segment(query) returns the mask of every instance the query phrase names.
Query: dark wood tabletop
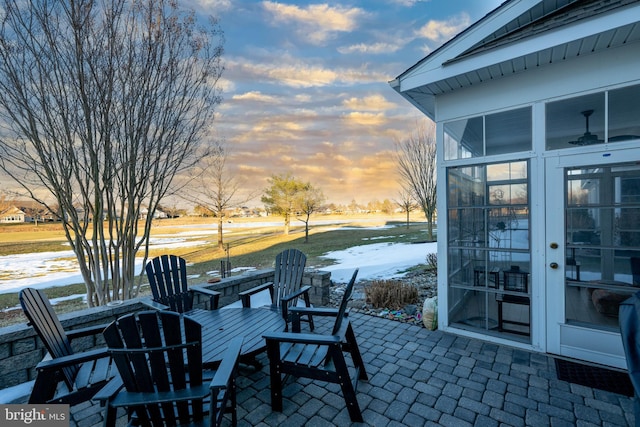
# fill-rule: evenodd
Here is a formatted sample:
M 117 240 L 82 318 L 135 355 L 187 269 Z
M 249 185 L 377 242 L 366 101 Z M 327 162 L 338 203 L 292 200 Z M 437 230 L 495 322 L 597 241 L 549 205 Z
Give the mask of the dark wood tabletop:
M 266 343 L 262 335 L 266 332 L 285 331 L 285 322 L 280 313 L 268 308 L 225 308 L 216 310 L 208 310 L 196 309 L 184 314 L 202 324 L 202 347 L 203 361 L 205 368 L 214 367 L 218 365 L 229 341 L 238 336 L 244 336 L 240 362 L 256 365 L 255 356 L 266 349 Z

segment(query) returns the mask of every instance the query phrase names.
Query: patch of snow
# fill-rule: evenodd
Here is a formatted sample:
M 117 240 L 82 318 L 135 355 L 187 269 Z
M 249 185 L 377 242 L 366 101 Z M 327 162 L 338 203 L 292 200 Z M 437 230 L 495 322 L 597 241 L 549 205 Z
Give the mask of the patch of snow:
M 402 243 L 379 243 L 352 247 L 344 250 L 328 252 L 321 257 L 334 260 L 336 264 L 321 269 L 330 272 L 332 281 L 339 283 L 345 283 L 349 281 L 355 268 L 359 268 L 358 280 L 387 279 L 402 277 L 407 269 L 419 264 L 425 264 L 427 254 L 437 252 L 437 243 L 427 243 L 412 244 Z

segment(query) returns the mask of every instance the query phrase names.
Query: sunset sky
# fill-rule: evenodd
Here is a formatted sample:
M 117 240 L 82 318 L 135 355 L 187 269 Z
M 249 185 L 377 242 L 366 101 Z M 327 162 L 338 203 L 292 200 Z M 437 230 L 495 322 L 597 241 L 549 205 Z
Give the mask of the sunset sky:
M 273 174 L 289 173 L 322 189 L 329 202 L 348 204 L 353 200 L 363 205 L 370 201 L 398 198 L 399 184 L 392 154 L 395 140 L 408 135 L 422 117 L 419 112 L 390 88 L 388 82 L 503 2 L 495 0 L 345 0 L 328 2 L 231 0 L 191 0 L 196 12 L 218 16 L 225 35 L 225 70 L 222 82 L 224 100 L 218 111 L 214 125 L 216 133 L 225 140 L 230 151 L 230 171 L 236 175 L 246 190 L 262 190 L 268 186 L 267 179 Z M 250 205 L 261 205 L 259 195 Z

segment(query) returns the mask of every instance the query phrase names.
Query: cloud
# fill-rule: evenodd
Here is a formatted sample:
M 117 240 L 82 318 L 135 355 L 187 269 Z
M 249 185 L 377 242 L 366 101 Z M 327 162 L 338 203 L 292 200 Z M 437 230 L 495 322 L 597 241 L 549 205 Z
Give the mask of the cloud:
M 464 12 L 446 21 L 431 20 L 416 31 L 416 37 L 426 39 L 434 43 L 440 44 L 447 41 L 465 29 L 471 24 L 471 20 L 468 14 Z
M 379 126 L 385 124 L 388 120 L 383 113 L 373 114 L 374 113 L 353 112 L 342 115 L 347 122 L 358 125 L 375 126 Z
M 276 23 L 292 23 L 295 27 L 296 33 L 301 36 L 300 40 L 308 42 L 315 45 L 321 45 L 331 38 L 338 32 L 350 32 L 354 30 L 358 27 L 358 20 L 366 15 L 365 10 L 358 8 L 352 8 L 337 6 L 332 7 L 327 4 L 314 4 L 304 7 L 300 7 L 296 5 L 289 5 L 268 1 L 262 1 L 263 9 L 272 15 L 272 25 L 276 25 Z
M 205 12 L 209 12 L 213 11 L 218 12 L 224 11 L 231 10 L 233 5 L 231 0 L 188 0 L 184 2 L 188 7 Z
M 432 1 L 430 0 L 391 0 L 389 1 L 393 4 L 398 4 L 404 6 L 411 7 L 415 5 L 417 3 L 426 3 Z
M 369 44 L 361 43 L 353 45 L 338 48 L 338 52 L 345 54 L 361 53 L 364 54 L 387 54 L 395 52 L 399 50 L 404 47 L 404 44 L 398 43 L 380 42 Z
M 258 102 L 273 103 L 277 103 L 278 101 L 276 97 L 269 95 L 263 94 L 259 91 L 244 92 L 246 93 L 234 95 L 231 99 L 235 101 L 247 101 Z
M 236 75 L 242 74 L 247 81 L 259 81 L 272 83 L 297 88 L 306 88 L 318 86 L 326 86 L 334 84 L 340 80 L 340 74 L 336 71 L 319 66 L 305 63 L 298 59 L 289 58 L 285 56 L 280 58 L 278 62 L 256 62 L 243 58 L 238 58 L 227 61 L 227 68 L 232 69 Z
M 328 68 L 322 63 L 315 64 L 316 60 L 296 58 L 277 52 L 272 54 L 280 60 L 272 62 L 258 60 L 254 61 L 248 58 L 239 58 L 227 59 L 226 66 L 228 71 L 233 73 L 237 83 L 242 80 L 255 86 L 258 83 L 268 83 L 295 88 L 308 88 L 347 85 L 359 85 L 369 83 L 385 83 L 393 78 L 393 75 L 382 72 L 378 67 L 373 67 L 366 63 L 358 64 L 358 68 L 339 67 L 335 68 Z
M 354 97 L 347 99 L 345 99 L 342 103 L 344 107 L 353 110 L 378 111 L 384 111 L 390 109 L 396 108 L 397 104 L 387 101 L 385 97 L 381 95 L 377 94 L 375 95 L 369 96 L 362 98 L 358 98 Z

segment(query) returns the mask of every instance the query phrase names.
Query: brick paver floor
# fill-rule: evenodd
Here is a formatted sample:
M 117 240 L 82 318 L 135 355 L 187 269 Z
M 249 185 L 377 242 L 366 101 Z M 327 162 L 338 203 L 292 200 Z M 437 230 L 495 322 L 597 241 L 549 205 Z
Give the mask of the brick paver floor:
M 360 382 L 357 393 L 366 425 L 379 426 L 634 426 L 633 400 L 626 396 L 556 380 L 554 359 L 546 355 L 435 331 L 428 331 L 421 327 L 353 312 L 350 317 L 355 330 L 369 376 L 369 382 Z M 337 385 L 303 379 L 289 378 L 284 389 L 283 413 L 271 412 L 268 361 L 265 354 L 258 358 L 265 366 L 259 371 L 243 367 L 238 383 L 238 407 L 239 426 L 343 426 L 351 424 L 343 398 Z M 86 404 L 72 408 L 72 426 L 87 427 L 101 424 L 98 406 Z

